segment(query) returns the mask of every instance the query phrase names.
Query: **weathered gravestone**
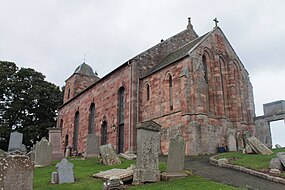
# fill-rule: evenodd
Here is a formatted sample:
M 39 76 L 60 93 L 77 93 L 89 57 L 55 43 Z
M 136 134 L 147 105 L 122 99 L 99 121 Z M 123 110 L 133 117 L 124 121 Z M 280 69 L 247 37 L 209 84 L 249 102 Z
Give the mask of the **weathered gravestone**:
M 238 150 L 243 150 L 245 148 L 244 143 L 243 134 L 240 132 L 238 132 L 236 136 L 237 142 L 237 146 Z
M 146 121 L 148 122 L 138 123 L 136 127 L 137 129 L 137 152 L 136 167 L 134 170 L 133 184 L 137 184 L 147 182 L 155 182 L 160 181 L 159 161 L 160 145 L 160 137 L 159 132 L 161 128 L 161 126 L 155 122 L 153 121 Z
M 280 158 L 275 158 L 271 159 L 269 166 L 270 169 L 276 169 L 283 170 L 283 168 L 282 164 L 279 159 Z
M 56 167 L 58 175 L 58 182 L 59 184 L 66 183 L 73 183 L 74 181 L 73 164 L 69 162 L 68 161 L 66 158 L 63 158 L 61 162 L 56 164 Z
M 35 150 L 34 149 L 35 155 L 35 164 L 39 166 L 47 166 L 51 164 L 52 160 L 52 149 L 51 145 L 46 138 L 42 138 L 40 142 L 37 142 Z
M 275 147 L 278 148 L 282 148 L 282 146 L 278 144 L 276 144 Z
M 228 134 L 227 137 L 228 150 L 231 151 L 237 151 L 237 145 L 235 136 L 232 134 Z
M 135 154 L 127 152 L 123 153 L 120 153 L 120 157 L 121 157 L 128 160 L 135 160 L 137 157 Z
M 49 132 L 49 142 L 51 143 L 52 153 L 52 160 L 62 160 L 62 159 L 64 156 L 63 150 L 61 148 L 61 141 L 62 143 L 61 136 L 61 128 L 48 128 Z
M 99 137 L 94 134 L 89 134 L 87 135 L 86 150 L 86 157 L 95 157 L 99 155 Z
M 184 172 L 183 174 L 185 158 L 185 144 L 184 140 L 180 135 L 176 135 L 174 138 L 170 139 L 168 155 L 167 164 L 167 168 L 166 172 L 162 173 L 162 180 L 164 180 L 166 181 L 178 178 L 186 177 L 187 176 Z
M 8 150 L 9 152 L 12 151 L 18 150 L 20 151 L 22 147 L 23 135 L 22 133 L 14 132 L 13 131 L 10 135 Z
M 121 161 L 118 157 L 111 144 L 105 144 L 107 145 L 103 145 L 99 147 L 101 156 L 102 156 L 103 164 L 108 165 L 122 164 L 121 163 Z
M 167 173 L 180 173 L 184 170 L 185 154 L 185 144 L 184 140 L 180 135 L 176 135 L 174 138 L 170 139 L 169 149 L 168 153 L 167 166 Z
M 274 153 L 256 138 L 257 137 L 252 136 L 252 137 L 246 139 L 248 144 L 255 152 L 263 155 L 269 155 Z
M 278 158 L 285 168 L 285 152 L 279 152 L 276 154 Z
M 31 161 L 28 156 L 22 155 L 9 155 L 5 157 L 0 157 L 0 189 L 7 190 L 32 190 L 33 188 L 33 171 L 34 167 Z
M 128 181 L 132 179 L 133 177 L 133 170 L 129 169 L 120 169 L 114 168 L 106 171 L 102 171 L 93 175 L 94 178 L 98 178 L 103 180 L 105 181 L 109 179 L 113 176 L 115 176 L 119 177 L 120 180 L 124 181 Z

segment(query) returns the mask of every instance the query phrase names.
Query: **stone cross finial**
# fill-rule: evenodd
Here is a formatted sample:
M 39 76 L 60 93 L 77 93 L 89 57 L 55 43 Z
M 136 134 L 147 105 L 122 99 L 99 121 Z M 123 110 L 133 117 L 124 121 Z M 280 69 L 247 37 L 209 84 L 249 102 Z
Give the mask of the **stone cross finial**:
M 193 27 L 191 23 L 191 17 L 188 17 L 188 22 L 187 29 L 190 29 L 188 28 L 192 29 Z
M 85 64 L 87 60 L 86 55 L 85 53 L 84 55 L 83 61 Z
M 218 22 L 219 22 L 216 17 L 213 21 L 215 22 L 215 27 L 218 27 Z

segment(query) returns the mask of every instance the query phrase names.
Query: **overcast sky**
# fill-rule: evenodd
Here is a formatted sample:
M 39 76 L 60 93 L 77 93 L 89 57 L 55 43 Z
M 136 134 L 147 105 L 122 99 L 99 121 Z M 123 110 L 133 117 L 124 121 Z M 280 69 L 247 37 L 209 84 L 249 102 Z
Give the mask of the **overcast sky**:
M 285 66 L 284 62 L 285 50 L 285 0 L 270 1 L 266 0 L 149 0 L 43 0 L 0 0 L 0 60 L 13 61 L 20 67 L 30 67 L 44 74 L 49 81 L 63 87 L 65 81 L 74 71 L 77 66 L 83 62 L 86 53 L 87 62 L 101 77 L 136 55 L 154 45 L 159 43 L 161 39 L 166 39 L 185 29 L 187 24 L 187 18 L 191 17 L 194 28 L 199 36 L 211 30 L 214 25 L 213 18 L 218 17 L 219 25 L 225 34 L 248 71 L 254 88 L 256 115 L 263 115 L 262 104 L 273 101 L 285 99 Z

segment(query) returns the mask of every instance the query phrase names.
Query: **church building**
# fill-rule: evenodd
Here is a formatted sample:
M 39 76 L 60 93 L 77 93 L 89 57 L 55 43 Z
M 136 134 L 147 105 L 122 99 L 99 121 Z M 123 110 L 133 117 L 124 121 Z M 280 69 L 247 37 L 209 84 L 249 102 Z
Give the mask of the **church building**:
M 87 135 L 94 134 L 98 136 L 101 144 L 111 143 L 118 153 L 129 151 L 135 152 L 137 144 L 136 137 L 136 124 L 148 121 L 154 121 L 160 125 L 161 154 L 168 154 L 168 144 L 170 139 L 179 134 L 184 138 L 186 146 L 186 155 L 193 155 L 205 153 L 214 153 L 221 144 L 227 144 L 231 150 L 244 148 L 241 138 L 245 132 L 255 134 L 255 127 L 253 121 L 255 115 L 253 93 L 248 73 L 215 19 L 215 28 L 199 37 L 193 28 L 189 17 L 187 28 L 183 31 L 159 43 L 145 51 L 130 59 L 100 79 L 93 71 L 91 67 L 84 62 L 76 68 L 74 72 L 66 81 L 64 96 L 64 103 L 58 108 L 58 120 L 57 127 L 62 129 L 62 147 L 70 146 L 80 153 L 85 152 Z

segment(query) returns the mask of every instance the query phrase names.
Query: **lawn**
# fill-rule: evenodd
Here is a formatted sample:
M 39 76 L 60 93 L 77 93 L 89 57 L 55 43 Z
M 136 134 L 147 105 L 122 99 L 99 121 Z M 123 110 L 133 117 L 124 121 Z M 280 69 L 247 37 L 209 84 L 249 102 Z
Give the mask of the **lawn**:
M 255 170 L 261 171 L 265 171 L 268 170 L 269 166 L 269 163 L 272 158 L 277 158 L 276 153 L 279 152 L 285 152 L 285 148 L 280 148 L 278 149 L 272 149 L 273 152 L 275 152 L 271 155 L 250 154 L 244 154 L 241 152 L 230 152 L 224 153 L 218 156 L 218 160 L 220 158 L 228 158 L 231 164 L 242 166 L 248 168 Z M 282 175 L 285 176 L 284 172 Z
M 69 184 L 50 184 L 51 176 L 52 172 L 56 171 L 55 166 L 56 162 L 51 166 L 43 168 L 36 168 L 34 176 L 34 190 L 97 190 L 101 190 L 103 184 L 101 180 L 93 178 L 92 175 L 100 171 L 103 171 L 114 168 L 126 168 L 135 163 L 135 161 L 130 161 L 122 159 L 122 164 L 113 166 L 107 166 L 100 164 L 98 159 L 80 160 L 82 159 L 70 159 L 69 161 L 73 163 L 74 167 L 75 183 Z M 187 189 L 196 190 L 218 190 L 216 189 L 225 190 L 234 190 L 238 188 L 236 188 L 221 184 L 216 183 L 202 178 L 197 176 L 193 176 L 177 180 L 170 182 L 149 183 L 149 184 L 137 186 L 132 186 L 127 189 L 134 190 L 146 189 L 150 190 L 154 189 L 175 190 L 189 190 Z M 160 163 L 160 170 L 165 171 L 166 167 L 166 163 Z

